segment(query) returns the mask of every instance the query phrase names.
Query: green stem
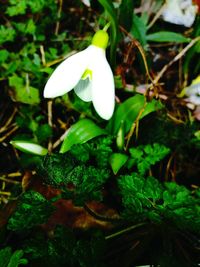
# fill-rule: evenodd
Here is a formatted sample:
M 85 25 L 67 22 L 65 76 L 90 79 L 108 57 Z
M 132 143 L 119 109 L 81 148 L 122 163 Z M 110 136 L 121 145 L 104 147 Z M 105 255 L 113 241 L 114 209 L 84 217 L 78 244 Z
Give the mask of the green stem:
M 128 232 L 134 229 L 147 224 L 148 223 L 139 223 L 141 224 L 134 225 L 124 229 L 120 231 L 110 235 L 106 236 L 105 239 L 106 240 L 110 239 L 123 234 Z

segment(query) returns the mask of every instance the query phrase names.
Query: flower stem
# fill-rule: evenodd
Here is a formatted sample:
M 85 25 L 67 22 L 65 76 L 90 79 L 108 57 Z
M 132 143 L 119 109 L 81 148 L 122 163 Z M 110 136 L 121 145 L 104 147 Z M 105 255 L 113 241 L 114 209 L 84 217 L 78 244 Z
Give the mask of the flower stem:
M 109 22 L 104 26 L 103 31 L 107 31 L 110 26 L 111 23 Z

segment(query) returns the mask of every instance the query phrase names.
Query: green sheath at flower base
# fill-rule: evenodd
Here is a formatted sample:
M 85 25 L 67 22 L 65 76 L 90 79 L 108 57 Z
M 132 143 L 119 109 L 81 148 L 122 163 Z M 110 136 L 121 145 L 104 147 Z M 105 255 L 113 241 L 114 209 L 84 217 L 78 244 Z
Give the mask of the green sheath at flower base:
M 100 31 L 97 31 L 94 35 L 92 39 L 92 45 L 94 45 L 100 48 L 105 49 L 106 49 L 108 44 L 109 38 L 109 36 L 107 32 L 103 30 L 98 30 Z

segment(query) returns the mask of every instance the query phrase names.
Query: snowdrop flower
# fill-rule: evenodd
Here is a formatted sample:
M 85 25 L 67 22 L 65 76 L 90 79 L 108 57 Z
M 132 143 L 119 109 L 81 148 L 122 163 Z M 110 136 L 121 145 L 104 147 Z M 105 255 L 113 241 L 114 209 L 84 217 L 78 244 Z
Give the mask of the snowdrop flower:
M 191 103 L 197 106 L 199 106 L 200 104 L 200 74 L 197 78 L 192 81 L 191 85 L 187 87 L 183 90 L 185 90 L 186 97 L 187 95 L 188 97 L 186 100 Z
M 162 13 L 163 18 L 165 21 L 180 25 L 184 25 L 186 27 L 191 27 L 194 22 L 196 14 L 198 10 L 198 7 L 195 5 L 193 5 L 192 0 L 166 0 L 166 3 L 164 9 Z
M 115 99 L 114 80 L 113 74 L 109 65 L 106 58 L 105 50 L 107 46 L 109 38 L 107 32 L 103 30 L 99 30 L 94 35 L 90 46 L 84 50 L 68 58 L 59 65 L 48 80 L 44 90 L 44 98 L 52 98 L 60 96 L 68 92 L 74 88 L 75 93 L 84 101 L 88 102 L 92 101 L 96 111 L 102 118 L 107 120 L 111 118 L 114 110 Z

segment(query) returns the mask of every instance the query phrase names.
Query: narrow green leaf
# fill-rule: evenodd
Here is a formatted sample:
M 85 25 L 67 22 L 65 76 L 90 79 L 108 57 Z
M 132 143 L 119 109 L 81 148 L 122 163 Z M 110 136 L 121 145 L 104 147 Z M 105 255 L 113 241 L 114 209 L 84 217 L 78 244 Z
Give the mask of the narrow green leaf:
M 132 26 L 130 32 L 134 38 L 138 40 L 143 47 L 145 47 L 147 43 L 146 37 L 147 27 L 144 22 L 142 17 L 138 17 L 138 16 L 134 14 L 133 19 Z
M 10 259 L 10 261 L 7 267 L 18 267 L 20 265 L 26 265 L 28 263 L 27 259 L 23 258 L 22 258 L 24 253 L 23 250 L 16 250 L 13 254 Z
M 142 95 L 138 94 L 128 99 L 120 105 L 119 106 L 115 113 L 113 117 L 110 121 L 108 127 L 109 131 L 110 131 L 115 135 L 116 135 L 120 127 L 122 122 L 123 122 L 124 128 L 125 133 L 127 133 L 130 129 L 133 123 L 134 123 L 142 109 L 144 109 L 142 113 L 141 114 L 140 119 L 149 114 L 150 113 L 162 108 L 162 106 L 160 102 L 154 99 L 150 102 L 148 102 L 145 106 L 145 97 Z
M 110 158 L 110 162 L 111 166 L 112 169 L 114 174 L 117 174 L 118 172 L 124 165 L 128 159 L 128 156 L 124 154 L 118 153 L 113 153 Z
M 90 140 L 95 137 L 106 134 L 106 131 L 97 126 L 94 122 L 88 119 L 82 119 L 70 127 L 69 131 L 68 131 L 66 136 L 61 147 L 60 152 L 60 153 L 64 153 L 68 151 L 74 144 L 81 144 L 86 142 Z
M 118 23 L 116 13 L 113 4 L 111 0 L 98 0 L 101 5 L 103 6 L 109 17 L 111 24 L 111 37 L 110 41 L 111 45 L 110 50 L 110 62 L 113 68 L 115 67 L 116 63 L 116 49 L 118 38 Z
M 161 32 L 151 33 L 153 34 L 148 34 L 146 37 L 148 41 L 157 42 L 169 42 L 182 43 L 186 43 L 190 41 L 192 39 L 188 38 L 187 38 L 181 34 L 173 32 L 163 31 L 159 31 Z
M 16 148 L 23 152 L 25 152 L 31 154 L 42 156 L 45 156 L 48 152 L 49 151 L 45 148 L 37 144 L 31 142 L 20 140 L 12 140 L 14 141 L 10 141 L 10 144 L 14 146 Z
M 131 0 L 122 0 L 122 2 L 119 9 L 120 14 L 119 15 L 119 22 L 121 26 L 122 26 L 129 32 L 130 29 L 132 25 L 133 15 L 133 1 Z

